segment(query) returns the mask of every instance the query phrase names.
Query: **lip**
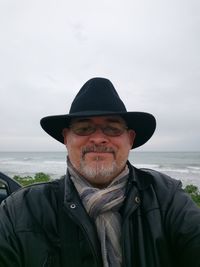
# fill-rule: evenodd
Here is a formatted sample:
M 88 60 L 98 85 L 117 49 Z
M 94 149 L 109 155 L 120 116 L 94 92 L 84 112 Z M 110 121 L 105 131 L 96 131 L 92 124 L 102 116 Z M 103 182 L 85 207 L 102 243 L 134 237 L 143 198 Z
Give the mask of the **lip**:
M 107 147 L 84 147 L 82 150 L 83 155 L 84 155 L 88 153 L 96 153 L 100 154 L 107 153 L 105 154 L 110 153 L 114 154 L 115 152 L 113 148 Z
M 86 152 L 85 155 L 88 154 L 114 154 L 114 152 L 100 152 L 92 151 L 90 152 Z
M 90 151 L 92 152 L 87 152 L 83 154 L 85 155 L 90 154 L 90 155 L 94 154 L 95 155 L 101 155 L 106 154 L 104 155 L 112 154 L 113 156 L 114 152 L 100 152 Z
M 113 157 L 114 157 L 114 153 L 112 152 L 94 152 L 90 151 L 92 152 L 88 152 L 83 155 L 83 157 L 96 158 L 98 157 L 103 158 L 107 158 L 112 156 Z

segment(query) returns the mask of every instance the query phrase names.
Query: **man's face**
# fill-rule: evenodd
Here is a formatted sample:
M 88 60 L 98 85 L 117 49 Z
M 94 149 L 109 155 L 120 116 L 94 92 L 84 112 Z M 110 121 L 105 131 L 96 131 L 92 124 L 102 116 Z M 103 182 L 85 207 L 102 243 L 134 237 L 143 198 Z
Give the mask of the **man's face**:
M 99 187 L 105 187 L 123 170 L 126 164 L 130 150 L 133 144 L 135 136 L 135 131 L 126 129 L 125 121 L 119 116 L 102 116 L 100 117 L 91 117 L 74 119 L 71 123 L 70 128 L 65 128 L 63 131 L 64 141 L 68 151 L 68 156 L 74 168 L 89 182 L 94 186 Z

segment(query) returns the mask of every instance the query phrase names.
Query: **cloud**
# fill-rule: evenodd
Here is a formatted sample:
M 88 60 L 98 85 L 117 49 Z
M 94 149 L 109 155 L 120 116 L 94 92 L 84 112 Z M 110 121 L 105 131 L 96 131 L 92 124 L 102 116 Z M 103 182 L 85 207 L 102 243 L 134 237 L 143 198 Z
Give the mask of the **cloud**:
M 97 76 L 107 77 L 113 82 L 126 105 L 128 110 L 143 110 L 155 114 L 158 122 L 158 127 L 154 137 L 144 146 L 144 150 L 200 150 L 199 134 L 200 130 L 199 116 L 200 112 L 199 102 L 200 96 L 200 57 L 199 48 L 200 44 L 199 23 L 200 2 L 195 0 L 142 1 L 102 0 L 101 2 L 88 0 L 84 1 L 34 1 L 30 0 L 8 1 L 0 1 L 0 74 L 0 90 L 1 94 L 0 103 L 0 123 L 1 127 L 0 136 L 0 150 L 30 150 L 34 149 L 47 150 L 59 149 L 59 145 L 53 140 L 48 143 L 48 137 L 40 128 L 39 121 L 41 117 L 51 114 L 62 114 L 68 112 L 71 102 L 79 89 L 87 79 Z M 27 137 L 30 142 L 23 142 Z

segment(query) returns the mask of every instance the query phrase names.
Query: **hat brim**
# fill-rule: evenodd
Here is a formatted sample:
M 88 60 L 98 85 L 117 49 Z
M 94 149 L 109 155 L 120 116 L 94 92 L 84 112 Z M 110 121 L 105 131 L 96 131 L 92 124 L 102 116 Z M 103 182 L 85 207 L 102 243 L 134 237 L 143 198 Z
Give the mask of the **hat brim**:
M 62 130 L 69 127 L 70 122 L 73 118 L 82 117 L 102 116 L 113 115 L 119 115 L 123 117 L 126 122 L 129 129 L 133 129 L 136 133 L 136 137 L 132 149 L 143 145 L 150 139 L 154 132 L 156 127 L 156 121 L 153 115 L 149 113 L 141 112 L 121 112 L 91 111 L 85 112 L 78 112 L 73 114 L 48 116 L 41 119 L 40 123 L 43 129 L 51 136 L 58 141 L 64 144 L 64 139 L 62 134 Z

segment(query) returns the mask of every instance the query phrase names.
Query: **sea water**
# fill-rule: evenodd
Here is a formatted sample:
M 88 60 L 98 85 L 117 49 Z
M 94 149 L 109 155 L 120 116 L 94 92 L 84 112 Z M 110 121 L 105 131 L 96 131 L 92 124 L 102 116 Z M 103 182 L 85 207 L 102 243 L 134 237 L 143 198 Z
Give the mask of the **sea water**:
M 197 185 L 200 189 L 200 152 L 147 152 L 131 151 L 129 157 L 130 162 L 137 168 L 147 168 L 156 170 L 167 174 L 174 178 L 182 181 L 184 186 L 188 184 L 192 184 Z M 66 173 L 66 152 L 0 152 L 0 171 L 11 177 L 14 177 L 14 175 L 27 176 L 27 175 L 34 176 L 35 173 L 39 172 L 43 172 L 49 174 L 53 178 L 58 178 Z

